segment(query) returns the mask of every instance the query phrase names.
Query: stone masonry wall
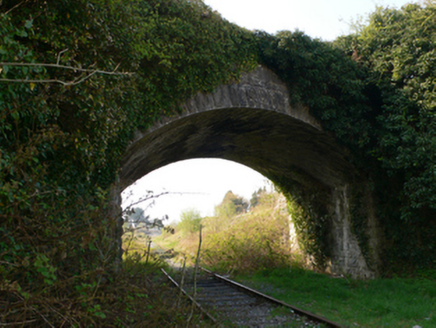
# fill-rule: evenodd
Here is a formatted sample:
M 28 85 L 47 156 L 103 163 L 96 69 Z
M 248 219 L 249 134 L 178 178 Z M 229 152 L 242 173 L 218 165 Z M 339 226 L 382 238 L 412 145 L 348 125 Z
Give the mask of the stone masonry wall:
M 347 185 L 334 189 L 332 197 L 332 203 L 334 207 L 333 222 L 331 231 L 333 244 L 332 247 L 331 270 L 332 272 L 350 275 L 353 277 L 366 278 L 371 278 L 375 277 L 375 272 L 369 268 L 360 248 L 356 236 L 352 233 L 350 214 L 350 204 L 349 186 Z

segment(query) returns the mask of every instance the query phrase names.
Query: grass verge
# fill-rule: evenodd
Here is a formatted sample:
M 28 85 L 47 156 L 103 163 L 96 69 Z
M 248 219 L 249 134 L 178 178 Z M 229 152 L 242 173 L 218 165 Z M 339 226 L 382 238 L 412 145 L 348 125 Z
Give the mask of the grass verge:
M 436 280 L 417 278 L 403 278 L 364 280 L 354 280 L 346 278 L 336 278 L 306 270 L 298 267 L 283 269 L 265 270 L 250 274 L 242 274 L 235 277 L 236 280 L 263 292 L 287 303 L 317 314 L 349 327 L 413 327 L 417 325 L 423 328 L 436 327 Z

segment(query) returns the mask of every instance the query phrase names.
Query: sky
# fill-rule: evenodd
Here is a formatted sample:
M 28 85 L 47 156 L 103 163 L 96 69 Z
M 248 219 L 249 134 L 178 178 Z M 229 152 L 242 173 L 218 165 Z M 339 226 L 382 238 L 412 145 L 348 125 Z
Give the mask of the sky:
M 229 190 L 236 194 L 244 197 L 249 200 L 253 192 L 263 187 L 271 188 L 270 181 L 257 172 L 243 165 L 226 160 L 210 159 L 192 159 L 170 164 L 152 172 L 136 182 L 130 189 L 124 192 L 123 205 L 129 204 L 131 200 L 136 201 L 140 195 L 144 195 L 147 190 L 153 191 L 154 196 L 167 192 L 171 193 L 154 198 L 154 205 L 145 212 L 153 218 L 159 218 L 166 214 L 169 218 L 169 222 L 178 221 L 181 212 L 193 209 L 199 211 L 202 216 L 213 216 L 215 205 L 219 204 Z M 150 200 L 137 205 L 143 208 L 151 204 Z
M 417 1 L 411 0 L 407 1 L 403 0 L 266 0 L 204 0 L 203 2 L 217 11 L 227 20 L 245 28 L 252 30 L 263 30 L 274 35 L 277 31 L 286 30 L 293 31 L 297 29 L 304 32 L 313 38 L 319 38 L 325 41 L 331 41 L 340 35 L 349 34 L 351 25 L 360 18 L 366 18 L 370 13 L 374 12 L 377 6 L 400 8 L 404 4 Z
M 154 198 L 154 205 L 150 207 L 151 201 L 141 203 L 135 206 L 146 208 L 146 213 L 153 218 L 169 215 L 169 222 L 177 222 L 182 212 L 188 210 L 195 209 L 203 216 L 213 216 L 215 206 L 219 204 L 227 191 L 231 190 L 235 194 L 242 196 L 249 200 L 254 191 L 264 186 L 270 187 L 270 183 L 265 177 L 245 166 L 230 161 L 214 159 L 194 159 L 170 164 L 148 174 L 122 193 L 123 203 L 123 208 L 143 197 L 149 189 L 155 195 L 165 192 L 171 193 Z M 218 11 L 222 17 L 233 23 L 251 30 L 262 30 L 272 34 L 282 30 L 299 30 L 314 38 L 318 38 L 325 41 L 331 41 L 341 35 L 349 34 L 353 23 L 365 18 L 379 6 L 400 8 L 404 4 L 417 1 L 397 0 L 258 0 L 204 0 L 212 9 Z

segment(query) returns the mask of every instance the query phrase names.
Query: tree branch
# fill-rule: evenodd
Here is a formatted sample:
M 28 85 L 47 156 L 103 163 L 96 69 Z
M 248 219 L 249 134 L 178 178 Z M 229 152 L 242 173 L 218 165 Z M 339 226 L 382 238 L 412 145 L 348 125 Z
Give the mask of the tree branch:
M 57 62 L 56 64 L 59 65 L 60 59 L 62 54 L 69 50 L 68 48 L 65 49 L 59 52 Z
M 133 202 L 127 206 L 126 205 L 126 209 L 129 209 L 138 204 L 157 198 L 161 196 L 170 194 L 187 195 L 204 195 L 204 193 L 198 192 L 172 192 L 167 191 L 154 195 L 156 194 L 151 194 L 134 202 Z M 125 212 L 126 210 L 122 211 Z
M 57 68 L 61 69 L 72 70 L 76 72 L 83 72 L 90 73 L 85 76 L 68 82 L 56 79 L 14 79 L 0 78 L 0 82 L 25 83 L 57 83 L 61 84 L 65 86 L 70 86 L 79 84 L 93 76 L 94 74 L 113 75 L 122 76 L 120 75 L 130 76 L 136 74 L 132 72 L 116 72 L 116 71 L 120 65 L 120 62 L 113 71 L 106 71 L 95 69 L 86 69 L 70 66 L 55 64 L 31 63 L 0 62 L 0 66 L 32 67 L 40 66 L 41 67 L 46 67 Z M 69 49 L 66 49 L 59 53 L 58 62 L 61 54 Z
M 5 82 L 24 83 L 58 83 L 63 85 L 66 86 L 76 85 L 82 82 L 90 77 L 95 74 L 90 74 L 81 79 L 73 81 L 67 82 L 60 80 L 55 79 L 39 80 L 16 79 L 1 79 L 0 77 L 0 82 Z
M 29 1 L 27 0 L 23 1 L 22 1 L 13 7 L 3 14 L 4 15 L 6 15 L 16 8 L 23 4 L 23 3 Z
M 43 67 L 48 67 L 64 69 L 76 71 L 81 72 L 86 72 L 102 74 L 109 75 L 132 75 L 136 73 L 130 72 L 116 72 L 116 71 L 120 65 L 120 62 L 113 71 L 105 71 L 93 69 L 86 69 L 70 66 L 56 64 L 34 63 L 26 63 L 4 62 L 0 62 L 1 67 L 2 66 L 19 66 L 34 67 L 38 66 Z M 63 52 L 64 52 L 68 49 L 62 51 L 59 55 Z
M 23 326 L 27 324 L 32 323 L 38 320 L 34 319 L 33 320 L 29 320 L 20 322 L 2 323 L 0 321 L 0 326 L 6 326 L 4 327 L 9 326 Z

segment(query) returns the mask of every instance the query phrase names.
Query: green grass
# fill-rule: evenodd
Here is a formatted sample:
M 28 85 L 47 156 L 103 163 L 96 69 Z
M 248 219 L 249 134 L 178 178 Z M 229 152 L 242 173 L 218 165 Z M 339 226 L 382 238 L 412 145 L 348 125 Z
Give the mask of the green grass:
M 320 315 L 349 327 L 405 327 L 410 328 L 417 324 L 424 328 L 436 327 L 436 280 L 404 278 L 365 280 L 355 280 L 344 278 L 335 278 L 298 268 L 288 269 L 278 269 L 270 271 L 262 271 L 257 273 L 237 276 L 237 280 L 285 302 L 303 309 Z

